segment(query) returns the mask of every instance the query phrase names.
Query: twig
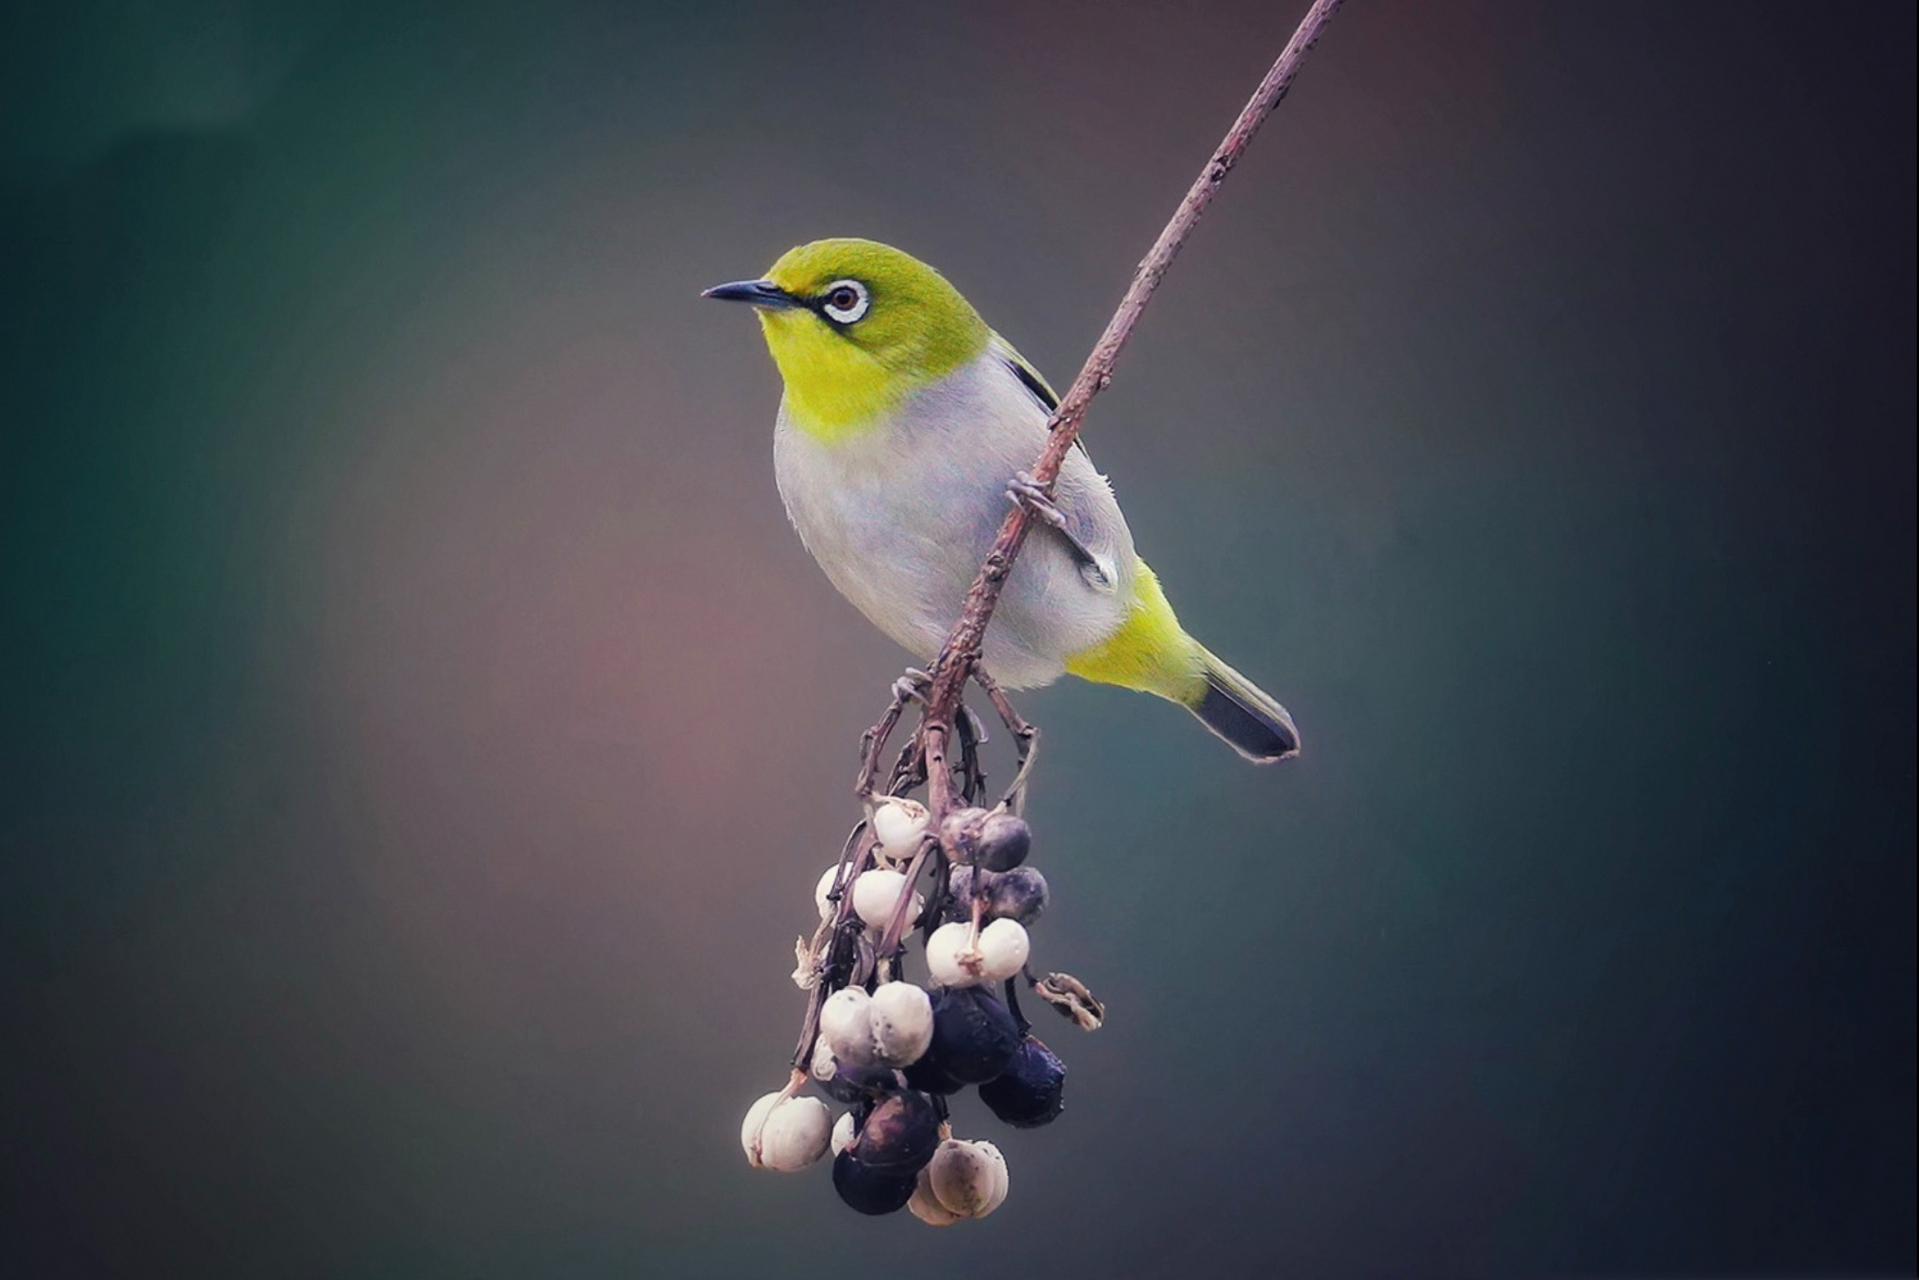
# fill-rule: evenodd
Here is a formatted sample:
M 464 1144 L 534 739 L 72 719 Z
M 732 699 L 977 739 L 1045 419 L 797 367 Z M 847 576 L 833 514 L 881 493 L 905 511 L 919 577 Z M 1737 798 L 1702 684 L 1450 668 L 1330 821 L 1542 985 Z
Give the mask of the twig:
M 856 784 L 856 793 L 863 802 L 870 802 L 874 793 L 880 758 L 886 744 L 903 713 L 907 701 L 904 695 L 896 690 L 886 711 L 878 722 L 861 736 L 861 769 Z
M 1092 398 L 1110 384 L 1115 361 L 1170 264 L 1261 124 L 1287 93 L 1296 73 L 1341 0 L 1315 0 L 1294 34 L 1199 175 L 1139 267 L 1121 303 L 1049 423 L 1050 438 L 1030 474 L 1048 494 L 1077 436 Z M 976 669 L 985 630 L 1032 523 L 1031 515 L 1023 504 L 1010 511 L 965 598 L 963 611 L 934 665 L 917 736 L 928 782 L 928 802 L 936 823 L 951 808 L 951 780 L 945 752 L 966 682 Z
M 971 676 L 985 693 L 1013 737 L 1016 749 L 1015 774 L 1001 801 L 1001 805 L 1023 816 L 1026 794 L 1026 780 L 1036 757 L 1040 734 L 1038 728 L 1020 715 L 999 685 L 983 670 L 976 666 Z

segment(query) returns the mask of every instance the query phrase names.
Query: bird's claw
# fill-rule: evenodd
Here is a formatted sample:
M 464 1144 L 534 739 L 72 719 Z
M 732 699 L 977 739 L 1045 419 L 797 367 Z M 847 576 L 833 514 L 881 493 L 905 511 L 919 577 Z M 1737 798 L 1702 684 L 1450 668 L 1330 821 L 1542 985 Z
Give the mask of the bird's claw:
M 1007 487 L 1007 497 L 1011 502 L 1028 510 L 1037 518 L 1055 528 L 1063 530 L 1066 525 L 1066 518 L 1046 489 L 1028 471 L 1018 471 Z
M 1029 472 L 1019 471 L 1007 486 L 1008 500 L 1031 512 L 1036 519 L 1052 528 L 1064 541 L 1088 584 L 1099 590 L 1111 590 L 1114 578 L 1110 562 L 1104 561 L 1081 542 L 1069 528 L 1065 514 L 1042 485 Z
M 932 677 L 925 671 L 910 667 L 892 684 L 892 694 L 895 700 L 902 704 L 925 701 L 925 696 L 932 683 Z

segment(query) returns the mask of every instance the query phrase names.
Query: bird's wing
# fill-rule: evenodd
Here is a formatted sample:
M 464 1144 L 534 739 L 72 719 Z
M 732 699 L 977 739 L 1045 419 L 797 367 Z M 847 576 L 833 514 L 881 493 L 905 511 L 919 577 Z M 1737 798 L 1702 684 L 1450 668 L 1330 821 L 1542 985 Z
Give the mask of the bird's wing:
M 1110 594 L 1120 586 L 1122 573 L 1129 573 L 1133 554 L 1130 536 L 1107 479 L 1096 470 L 1082 440 L 1076 439 L 1077 451 L 1068 454 L 1053 489 L 1053 503 L 1062 518 L 1061 524 L 1048 526 L 1063 540 L 1076 562 L 1087 585 L 1099 594 Z M 994 334 L 994 352 L 1040 410 L 1049 416 L 1058 408 L 1059 398 L 1036 370 L 1007 341 Z
M 1027 361 L 1003 336 L 993 333 L 997 355 L 1049 416 L 1058 410 L 1060 399 L 1036 368 Z M 1090 459 L 1090 454 L 1081 438 L 1075 437 L 1075 445 Z

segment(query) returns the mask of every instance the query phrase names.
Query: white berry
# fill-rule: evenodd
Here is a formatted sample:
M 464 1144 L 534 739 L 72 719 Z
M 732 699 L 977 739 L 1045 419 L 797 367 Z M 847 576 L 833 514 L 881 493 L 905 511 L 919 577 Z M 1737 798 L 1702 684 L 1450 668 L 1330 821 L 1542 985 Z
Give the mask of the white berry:
M 793 1097 L 774 1107 L 761 1132 L 761 1161 L 764 1166 L 782 1172 L 795 1171 L 817 1161 L 826 1152 L 832 1123 L 831 1113 L 820 1099 L 809 1097 Z
M 907 1207 L 913 1215 L 929 1225 L 940 1227 L 950 1226 L 960 1221 L 960 1216 L 946 1209 L 933 1193 L 929 1178 L 930 1166 L 920 1169 L 916 1187 Z
M 981 981 L 981 975 L 969 962 L 978 963 L 969 945 L 972 930 L 967 923 L 955 922 L 942 925 L 929 937 L 926 946 L 926 959 L 930 974 L 937 984 L 947 987 L 974 985 Z
M 994 1187 L 983 1214 L 990 1214 L 1004 1203 L 1010 1187 L 1010 1173 L 1006 1162 L 997 1145 L 989 1141 L 979 1140 L 974 1145 L 983 1151 L 993 1168 L 994 1178 Z
M 879 843 L 881 857 L 889 861 L 900 862 L 909 859 L 916 853 L 930 824 L 930 813 L 924 805 L 915 800 L 903 798 L 888 798 L 875 807 L 872 823 L 873 834 Z
M 828 896 L 840 873 L 840 865 L 836 863 L 825 871 L 817 883 L 815 893 L 815 899 L 821 921 L 827 920 L 835 913 L 836 905 Z
M 1013 919 L 997 919 L 986 925 L 981 932 L 979 939 L 982 978 L 997 981 L 1009 978 L 1020 972 L 1026 963 L 1030 948 L 1029 936 L 1023 926 Z
M 869 996 L 862 987 L 850 986 L 833 993 L 821 1006 L 819 1031 L 833 1058 L 840 1062 L 855 1066 L 870 1066 L 875 1060 Z
M 873 992 L 869 1005 L 871 1033 L 875 1056 L 889 1066 L 904 1067 L 918 1060 L 930 1045 L 933 1029 L 931 1002 L 925 991 L 912 983 L 896 981 L 883 984 Z
M 852 1143 L 856 1135 L 856 1130 L 853 1114 L 849 1111 L 841 1115 L 835 1124 L 830 1137 L 829 1147 L 832 1154 L 836 1156 Z
M 957 1217 L 976 1218 L 988 1215 L 1003 1202 L 1007 1191 L 1008 1179 L 1005 1161 L 992 1143 L 947 1139 L 938 1149 L 927 1169 L 927 1183 L 940 1206 Z
M 784 1098 L 776 1091 L 759 1098 L 749 1110 L 742 1125 L 741 1136 L 742 1147 L 752 1165 L 784 1172 L 797 1170 L 816 1161 L 826 1151 L 831 1119 L 829 1111 L 818 1099 L 807 1097 Z
M 836 1074 L 838 1065 L 827 1040 L 823 1034 L 816 1037 L 810 1064 L 810 1071 L 814 1079 L 824 1082 L 831 1081 Z
M 852 887 L 854 911 L 871 930 L 883 930 L 889 925 L 907 881 L 903 873 L 885 869 L 873 869 L 860 875 Z M 923 904 L 922 896 L 916 893 L 907 916 L 909 924 L 916 918 Z
M 743 1121 L 741 1132 L 741 1146 L 753 1167 L 760 1167 L 761 1163 L 757 1149 L 760 1132 L 765 1120 L 782 1095 L 777 1092 L 764 1095 L 752 1104 Z

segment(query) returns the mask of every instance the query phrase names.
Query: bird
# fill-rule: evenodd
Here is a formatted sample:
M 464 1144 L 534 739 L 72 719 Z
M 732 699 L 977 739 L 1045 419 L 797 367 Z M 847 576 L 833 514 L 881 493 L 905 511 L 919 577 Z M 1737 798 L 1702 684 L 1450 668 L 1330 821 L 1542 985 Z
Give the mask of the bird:
M 980 665 L 1000 686 L 1017 689 L 1045 686 L 1064 674 L 1155 695 L 1184 707 L 1247 760 L 1267 764 L 1297 755 L 1301 738 L 1286 708 L 1191 637 L 1180 623 L 1154 571 L 1140 558 L 1112 488 L 1081 444 L 1070 451 L 1050 493 L 1026 472 L 1045 444 L 1058 398 L 1043 378 L 936 269 L 899 249 L 868 239 L 832 237 L 797 246 L 779 257 L 763 277 L 708 287 L 702 296 L 752 305 L 785 388 L 773 431 L 776 482 L 790 520 L 832 584 L 881 631 L 923 661 L 932 662 L 958 618 L 967 592 L 1012 500 L 1031 509 L 1038 523 L 1007 579 L 980 648 Z

